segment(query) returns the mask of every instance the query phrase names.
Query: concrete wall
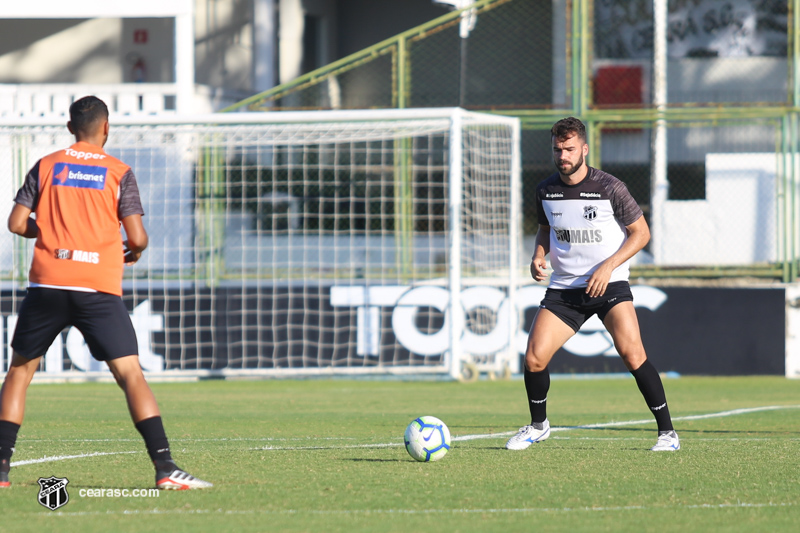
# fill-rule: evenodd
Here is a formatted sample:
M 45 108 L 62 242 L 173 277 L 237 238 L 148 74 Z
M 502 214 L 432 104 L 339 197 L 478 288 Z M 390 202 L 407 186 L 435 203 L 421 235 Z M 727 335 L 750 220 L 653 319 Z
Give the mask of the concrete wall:
M 196 79 L 197 83 L 239 91 L 250 91 L 253 85 L 253 27 L 252 23 L 253 9 L 253 0 L 195 0 L 195 49 Z
M 118 83 L 123 81 L 123 58 L 121 48 L 123 37 L 121 19 L 78 20 L 0 20 L 0 83 Z

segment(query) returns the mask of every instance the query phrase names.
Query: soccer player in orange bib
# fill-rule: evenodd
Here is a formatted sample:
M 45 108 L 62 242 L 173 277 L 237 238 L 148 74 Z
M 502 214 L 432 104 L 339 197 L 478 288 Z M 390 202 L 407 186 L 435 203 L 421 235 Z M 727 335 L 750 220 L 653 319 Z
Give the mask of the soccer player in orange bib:
M 94 359 L 105 361 L 125 395 L 131 417 L 156 468 L 156 488 L 180 490 L 212 487 L 211 483 L 196 478 L 180 469 L 173 461 L 157 403 L 139 365 L 137 340 L 129 315 L 121 298 L 124 264 L 133 265 L 148 245 L 148 237 L 142 222 L 143 210 L 135 177 L 129 166 L 103 151 L 109 132 L 108 109 L 103 101 L 92 95 L 76 100 L 70 107 L 69 131 L 75 136 L 76 144 L 42 158 L 32 167 L 18 192 L 7 224 L 12 233 L 36 240 L 26 296 L 21 306 L 12 342 L 13 357 L 0 393 L 0 486 L 9 486 L 10 461 L 24 414 L 26 392 L 43 355 L 56 337 L 66 326 L 74 326 L 82 333 Z M 127 240 L 123 242 L 119 224 L 125 229 Z

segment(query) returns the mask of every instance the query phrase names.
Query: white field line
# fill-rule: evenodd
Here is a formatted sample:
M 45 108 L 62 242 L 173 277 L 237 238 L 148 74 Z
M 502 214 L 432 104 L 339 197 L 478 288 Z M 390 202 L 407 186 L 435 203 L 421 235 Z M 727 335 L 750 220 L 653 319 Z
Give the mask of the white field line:
M 732 416 L 774 410 L 795 409 L 800 408 L 800 405 L 787 405 L 785 406 L 766 406 L 750 408 L 744 408 L 699 415 L 692 415 L 681 417 L 673 417 L 672 421 L 697 420 Z M 580 429 L 591 429 L 645 424 L 654 423 L 654 419 L 646 419 L 643 420 L 619 421 L 575 426 L 551 427 L 551 432 L 559 432 Z M 459 436 L 451 438 L 453 442 L 507 437 L 518 433 L 515 431 L 497 433 Z M 314 446 L 300 447 L 266 446 L 255 449 L 264 450 L 275 450 L 330 449 L 334 447 Z M 402 446 L 403 442 L 398 443 L 369 444 L 338 446 L 335 448 L 358 448 Z
M 680 417 L 674 417 L 672 421 L 697 420 L 732 416 L 766 411 L 792 409 L 800 408 L 800 405 L 787 405 L 783 406 L 767 406 L 737 409 L 713 413 Z M 341 449 L 378 448 L 403 446 L 402 442 L 363 444 L 332 446 L 266 446 L 250 449 L 255 450 L 273 451 Z M 138 451 L 124 451 L 122 452 L 94 452 L 83 454 L 45 457 L 11 463 L 11 467 L 98 456 L 142 453 Z M 577 429 L 587 429 L 639 425 L 655 422 L 651 419 L 642 420 L 622 421 L 592 424 L 576 426 L 552 427 L 551 432 L 571 431 Z M 451 441 L 465 441 L 481 439 L 501 438 L 515 434 L 515 431 L 498 433 L 470 435 L 453 437 Z M 261 439 L 172 439 L 176 442 L 180 441 L 203 442 L 250 441 Z M 135 441 L 134 439 L 94 439 L 80 442 L 122 442 Z M 349 438 L 327 438 L 319 440 L 353 440 Z M 269 438 L 260 440 L 274 440 Z
M 297 509 L 271 510 L 253 509 L 249 510 L 165 509 L 65 512 L 47 512 L 37 513 L 46 516 L 67 516 L 138 515 L 222 515 L 226 516 L 237 515 L 376 515 L 422 515 L 497 514 L 544 513 L 593 512 L 605 512 L 678 509 L 691 510 L 695 509 L 708 510 L 746 508 L 776 508 L 797 506 L 795 502 L 777 503 L 770 502 L 762 503 L 736 502 L 738 503 L 707 504 L 638 506 L 582 507 L 555 507 L 498 509 L 494 508 L 478 509 L 422 509 L 332 510 Z
M 283 438 L 277 437 L 238 437 L 234 438 L 170 438 L 169 442 L 254 442 L 277 441 L 306 441 L 310 440 L 319 441 L 353 441 L 358 440 L 354 437 L 287 437 Z M 76 442 L 87 443 L 94 442 L 99 443 L 122 442 L 131 442 L 138 443 L 142 442 L 142 438 L 116 438 L 94 439 L 77 439 L 57 439 L 60 442 Z M 56 439 L 29 439 L 25 438 L 25 443 L 36 442 L 54 442 Z
M 12 467 L 34 464 L 53 462 L 71 459 L 78 459 L 99 456 L 127 454 L 141 453 L 137 451 L 124 451 L 122 452 L 95 452 L 83 454 L 73 455 L 47 456 L 37 459 L 19 461 L 10 463 Z

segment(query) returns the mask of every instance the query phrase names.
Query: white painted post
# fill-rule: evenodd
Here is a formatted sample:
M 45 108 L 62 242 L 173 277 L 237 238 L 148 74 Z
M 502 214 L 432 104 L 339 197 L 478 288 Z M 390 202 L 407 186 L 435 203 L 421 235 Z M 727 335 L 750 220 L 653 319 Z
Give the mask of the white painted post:
M 461 374 L 462 351 L 461 338 L 465 322 L 461 299 L 461 290 L 462 278 L 461 274 L 462 220 L 463 158 L 462 152 L 463 134 L 462 128 L 463 122 L 461 109 L 455 109 L 451 118 L 450 138 L 449 181 L 450 192 L 449 197 L 450 249 L 449 278 L 450 300 L 448 308 L 450 317 L 450 358 L 449 365 L 451 377 L 458 379 Z
M 663 116 L 667 103 L 667 0 L 653 0 L 654 20 L 653 94 L 653 103 L 659 113 L 659 117 L 654 127 L 652 134 L 651 185 L 651 251 L 654 259 L 654 263 L 658 265 L 663 260 L 664 250 L 664 233 L 663 208 L 668 198 L 667 159 L 667 126 Z
M 275 19 L 275 0 L 254 0 L 253 11 L 253 30 L 254 34 L 253 41 L 253 87 L 256 92 L 263 92 L 275 86 L 275 77 L 276 41 L 277 37 Z
M 176 95 L 176 110 L 178 114 L 189 114 L 193 112 L 195 75 L 194 54 L 194 20 L 192 6 L 188 5 L 190 9 L 175 16 L 175 73 Z
M 510 266 L 509 277 L 508 300 L 510 308 L 508 330 L 509 334 L 506 358 L 508 362 L 510 371 L 515 374 L 520 372 L 520 360 L 515 341 L 518 328 L 517 292 L 518 288 L 518 273 L 520 257 L 520 249 L 522 245 L 522 221 L 521 206 L 522 202 L 521 167 L 521 127 L 518 120 L 513 126 L 512 135 L 512 154 L 510 196 L 509 245 L 509 262 Z

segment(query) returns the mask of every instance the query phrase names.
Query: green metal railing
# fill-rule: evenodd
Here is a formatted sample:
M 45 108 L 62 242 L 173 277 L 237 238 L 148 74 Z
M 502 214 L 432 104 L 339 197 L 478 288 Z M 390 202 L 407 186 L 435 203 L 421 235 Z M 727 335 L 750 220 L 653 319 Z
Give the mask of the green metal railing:
M 224 168 L 226 164 L 219 144 L 220 140 L 212 134 L 205 141 L 206 147 L 202 150 L 201 164 L 197 171 L 197 245 L 195 251 L 196 278 L 206 280 L 209 285 L 214 286 L 224 277 L 225 269 L 223 250 L 225 231 L 225 222 L 224 218 L 226 199 Z

